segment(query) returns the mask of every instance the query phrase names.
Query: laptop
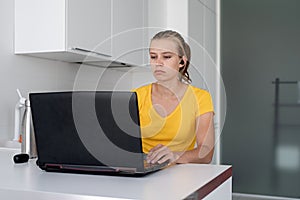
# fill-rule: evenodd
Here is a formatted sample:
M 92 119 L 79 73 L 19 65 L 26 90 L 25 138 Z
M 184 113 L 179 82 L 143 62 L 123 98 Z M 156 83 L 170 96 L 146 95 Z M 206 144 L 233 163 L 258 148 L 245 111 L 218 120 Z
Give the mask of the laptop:
M 31 105 L 32 117 L 34 132 L 36 141 L 38 158 L 37 165 L 43 170 L 54 172 L 62 172 L 115 175 L 128 175 L 141 176 L 158 170 L 168 166 L 167 162 L 160 164 L 148 164 L 145 160 L 145 155 L 142 150 L 142 144 L 139 120 L 138 101 L 137 96 L 135 92 L 116 91 L 72 91 L 68 92 L 58 92 L 30 93 L 29 97 Z

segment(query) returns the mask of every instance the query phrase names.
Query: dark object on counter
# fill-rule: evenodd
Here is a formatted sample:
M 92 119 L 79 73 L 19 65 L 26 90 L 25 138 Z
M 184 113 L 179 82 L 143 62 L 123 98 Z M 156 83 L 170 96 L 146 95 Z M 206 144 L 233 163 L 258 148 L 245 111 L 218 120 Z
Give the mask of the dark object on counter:
M 29 158 L 29 155 L 27 154 L 22 153 L 20 154 L 14 155 L 13 159 L 16 164 L 18 164 L 28 162 Z

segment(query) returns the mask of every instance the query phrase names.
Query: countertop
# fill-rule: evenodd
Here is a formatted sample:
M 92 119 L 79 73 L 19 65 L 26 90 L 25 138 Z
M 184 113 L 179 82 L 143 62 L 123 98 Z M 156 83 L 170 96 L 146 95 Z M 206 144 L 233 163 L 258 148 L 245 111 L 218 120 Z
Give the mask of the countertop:
M 105 198 L 140 199 L 182 199 L 197 191 L 201 195 L 205 196 L 231 177 L 231 166 L 196 164 L 188 164 L 176 165 L 142 177 L 123 177 L 99 175 L 68 174 L 62 173 L 46 172 L 42 170 L 35 164 L 36 160 L 31 160 L 27 163 L 19 164 L 14 164 L 12 159 L 13 155 L 19 153 L 19 149 L 14 149 L 0 148 L 0 175 L 1 179 L 0 184 L 0 196 L 12 199 L 16 199 L 20 197 L 23 199 L 42 199 L 58 199 L 101 199 Z

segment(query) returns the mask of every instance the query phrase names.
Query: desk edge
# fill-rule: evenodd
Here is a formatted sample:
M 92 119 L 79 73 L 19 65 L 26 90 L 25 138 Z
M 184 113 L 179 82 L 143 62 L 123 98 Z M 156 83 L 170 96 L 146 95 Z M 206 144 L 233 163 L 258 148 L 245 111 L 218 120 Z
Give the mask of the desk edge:
M 214 190 L 231 177 L 232 177 L 232 167 L 230 167 L 216 177 L 207 183 L 196 191 L 194 192 L 197 192 L 198 199 L 202 199 L 212 192 Z

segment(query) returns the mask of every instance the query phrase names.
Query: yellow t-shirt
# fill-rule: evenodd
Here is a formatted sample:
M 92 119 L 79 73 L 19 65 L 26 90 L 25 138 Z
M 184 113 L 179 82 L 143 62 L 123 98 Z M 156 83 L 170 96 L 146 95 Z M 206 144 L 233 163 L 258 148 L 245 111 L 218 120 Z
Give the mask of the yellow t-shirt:
M 152 92 L 152 84 L 147 85 L 133 90 L 137 93 L 139 110 L 142 139 L 143 150 L 146 154 L 154 147 L 159 144 L 167 146 L 173 151 L 184 151 L 193 149 L 195 145 L 196 139 L 195 128 L 196 130 L 196 117 L 207 112 L 213 112 L 213 103 L 210 94 L 205 90 L 200 89 L 193 86 L 189 85 L 181 101 L 175 109 L 166 117 L 159 115 L 152 105 L 151 90 Z

